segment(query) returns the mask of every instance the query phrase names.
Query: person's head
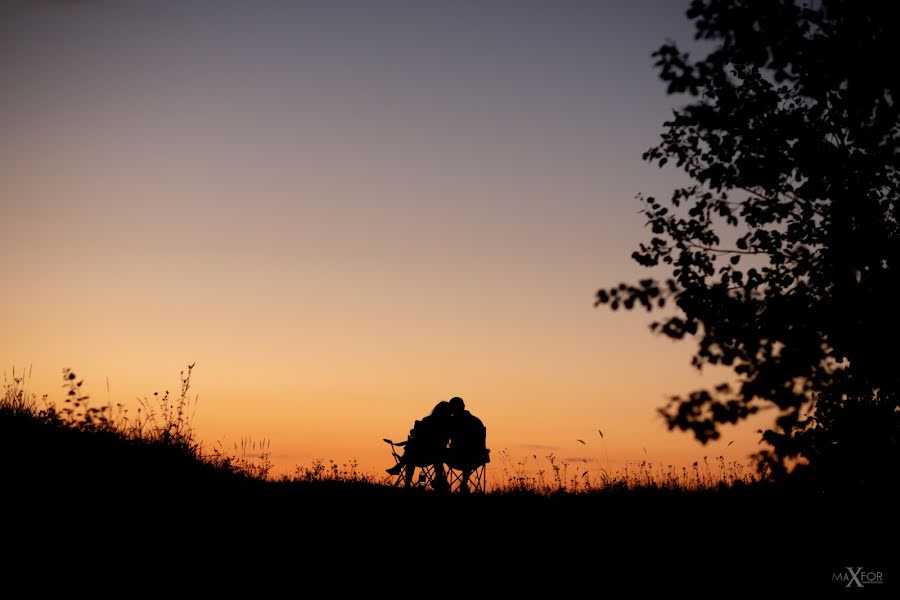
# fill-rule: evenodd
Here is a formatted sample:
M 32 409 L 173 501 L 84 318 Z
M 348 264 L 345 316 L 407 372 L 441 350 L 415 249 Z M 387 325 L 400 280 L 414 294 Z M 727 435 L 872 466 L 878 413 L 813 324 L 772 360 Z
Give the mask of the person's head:
M 449 417 L 452 413 L 450 402 L 446 401 L 440 401 L 434 408 L 431 413 L 431 416 L 440 418 Z
M 450 409 L 451 413 L 455 415 L 460 414 L 465 410 L 465 405 L 463 399 L 459 397 L 452 397 L 447 403 Z

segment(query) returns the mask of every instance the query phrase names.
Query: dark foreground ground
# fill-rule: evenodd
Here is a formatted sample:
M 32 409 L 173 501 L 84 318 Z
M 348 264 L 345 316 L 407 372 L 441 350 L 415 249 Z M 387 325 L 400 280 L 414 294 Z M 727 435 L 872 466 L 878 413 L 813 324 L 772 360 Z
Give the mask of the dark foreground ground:
M 755 589 L 779 598 L 782 591 L 876 594 L 897 592 L 897 494 L 824 493 L 787 486 L 761 486 L 692 493 L 653 490 L 611 491 L 575 495 L 495 494 L 452 497 L 351 482 L 271 482 L 255 480 L 186 457 L 176 449 L 124 442 L 120 438 L 45 426 L 31 418 L 0 417 L 0 484 L 3 490 L 3 544 L 8 556 L 2 568 L 9 574 L 34 567 L 45 574 L 37 579 L 78 582 L 98 574 L 156 583 L 173 573 L 219 587 L 244 578 L 268 582 L 286 577 L 297 587 L 305 581 L 329 581 L 330 592 L 375 584 L 388 593 L 415 591 L 419 595 L 467 594 L 486 585 L 508 591 L 550 589 L 555 597 L 574 591 L 612 597 L 642 597 L 652 589 L 727 597 Z M 848 568 L 880 573 L 884 584 L 847 588 L 841 580 Z

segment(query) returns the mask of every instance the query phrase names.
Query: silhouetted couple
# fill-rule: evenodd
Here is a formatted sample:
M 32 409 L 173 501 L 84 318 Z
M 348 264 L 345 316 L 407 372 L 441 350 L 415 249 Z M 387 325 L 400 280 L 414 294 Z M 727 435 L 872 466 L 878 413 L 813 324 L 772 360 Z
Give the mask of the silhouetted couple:
M 438 491 L 448 491 L 449 487 L 443 467 L 445 463 L 452 468 L 462 472 L 462 478 L 459 490 L 464 493 L 468 492 L 468 482 L 472 472 L 489 460 L 486 445 L 486 429 L 481 420 L 465 409 L 464 401 L 457 396 L 447 401 L 442 401 L 435 406 L 430 415 L 416 421 L 405 446 L 405 451 L 398 464 L 387 470 L 390 475 L 399 475 L 405 469 L 406 486 L 411 484 L 415 467 L 433 466 L 434 472 L 433 488 Z

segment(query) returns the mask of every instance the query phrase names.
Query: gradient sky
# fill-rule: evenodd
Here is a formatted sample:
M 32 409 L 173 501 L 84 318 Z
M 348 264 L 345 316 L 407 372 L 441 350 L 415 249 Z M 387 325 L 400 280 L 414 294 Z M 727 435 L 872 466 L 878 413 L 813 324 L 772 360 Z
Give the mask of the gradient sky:
M 592 307 L 596 288 L 648 275 L 628 258 L 646 232 L 635 194 L 666 194 L 684 176 L 642 163 L 640 154 L 655 142 L 677 99 L 666 97 L 649 54 L 668 38 L 688 42 L 692 33 L 679 1 L 563 2 L 296 2 L 24 1 L 0 4 L 0 251 L 5 267 L 4 293 L 0 295 L 0 366 L 7 373 L 33 364 L 31 389 L 60 399 L 60 369 L 69 366 L 83 376 L 95 402 L 124 402 L 178 386 L 178 370 L 195 361 L 194 390 L 201 396 L 195 423 L 203 441 L 228 446 L 244 436 L 270 440 L 276 466 L 283 472 L 317 457 L 343 462 L 355 457 L 369 471 L 391 465 L 382 437 L 401 438 L 438 401 L 459 394 L 485 423 L 498 468 L 500 449 L 515 457 L 552 452 L 563 459 L 642 460 L 683 465 L 705 455 L 742 460 L 757 447 L 753 424 L 705 448 L 684 433 L 669 433 L 655 412 L 668 395 L 688 391 L 702 382 L 688 364 L 692 346 L 651 335 L 647 313 L 618 313 Z

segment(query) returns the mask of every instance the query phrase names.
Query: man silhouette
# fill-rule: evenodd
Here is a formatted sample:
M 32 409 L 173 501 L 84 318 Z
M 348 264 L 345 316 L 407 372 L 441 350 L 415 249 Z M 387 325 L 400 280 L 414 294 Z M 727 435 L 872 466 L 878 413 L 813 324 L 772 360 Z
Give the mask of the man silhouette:
M 489 461 L 489 452 L 486 448 L 486 429 L 482 421 L 465 409 L 465 403 L 461 397 L 453 397 L 448 402 L 451 414 L 450 425 L 450 445 L 447 455 L 447 464 L 452 468 L 462 471 L 462 478 L 459 493 L 469 493 L 468 483 L 472 472 L 476 469 Z

